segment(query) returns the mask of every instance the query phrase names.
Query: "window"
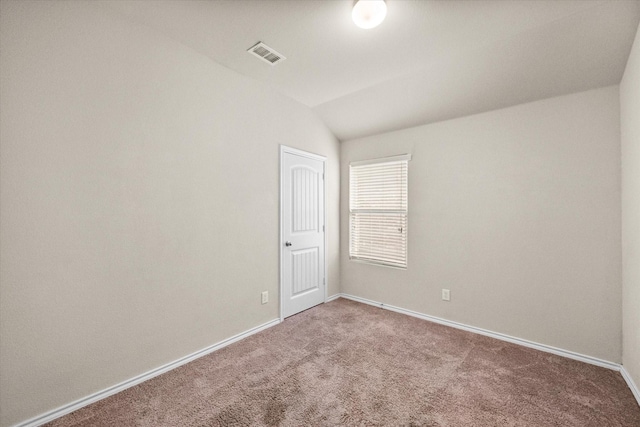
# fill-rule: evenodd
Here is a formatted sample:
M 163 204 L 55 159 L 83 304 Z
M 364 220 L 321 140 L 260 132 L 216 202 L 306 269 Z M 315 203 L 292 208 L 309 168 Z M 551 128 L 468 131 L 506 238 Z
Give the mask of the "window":
M 388 158 L 355 162 L 350 163 L 350 258 L 385 265 L 403 268 L 407 266 L 408 187 L 408 162 L 411 158 L 410 154 Z

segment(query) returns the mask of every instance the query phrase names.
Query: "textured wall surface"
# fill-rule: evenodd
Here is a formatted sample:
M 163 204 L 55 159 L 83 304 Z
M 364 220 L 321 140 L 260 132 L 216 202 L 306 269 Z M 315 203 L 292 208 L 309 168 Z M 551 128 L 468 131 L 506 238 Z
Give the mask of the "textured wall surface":
M 636 35 L 635 40 L 620 87 L 621 123 L 622 158 L 622 232 L 623 286 L 623 365 L 633 378 L 636 385 L 640 388 L 640 30 Z
M 616 362 L 621 362 L 620 134 L 618 89 L 617 85 L 462 118 L 341 143 L 342 281 L 343 292 L 439 317 Z M 405 153 L 414 154 L 409 166 L 408 269 L 398 270 L 348 260 L 348 163 L 352 161 Z M 441 301 L 441 288 L 451 289 L 451 302 Z
M 180 44 L 87 2 L 2 2 L 0 33 L 2 56 L 0 86 L 1 306 L 0 425 L 11 425 L 130 378 L 278 317 L 279 248 L 279 143 L 328 156 L 329 294 L 338 293 L 339 143 L 309 109 L 221 66 Z M 260 292 L 268 289 L 271 302 L 261 306 Z

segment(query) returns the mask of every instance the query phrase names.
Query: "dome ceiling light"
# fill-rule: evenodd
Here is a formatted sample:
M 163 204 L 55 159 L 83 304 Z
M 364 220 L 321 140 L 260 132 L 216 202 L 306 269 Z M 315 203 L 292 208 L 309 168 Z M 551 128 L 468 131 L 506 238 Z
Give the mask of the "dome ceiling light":
M 357 26 L 364 29 L 368 29 L 376 27 L 385 19 L 387 11 L 387 7 L 384 0 L 358 0 L 355 4 L 352 11 L 352 19 Z

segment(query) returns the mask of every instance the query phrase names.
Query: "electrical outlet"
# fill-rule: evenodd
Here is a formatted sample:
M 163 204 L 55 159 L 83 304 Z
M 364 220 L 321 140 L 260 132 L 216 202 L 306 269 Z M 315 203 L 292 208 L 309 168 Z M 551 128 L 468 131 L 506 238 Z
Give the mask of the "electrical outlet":
M 263 291 L 261 295 L 261 302 L 262 304 L 266 304 L 268 301 L 268 291 Z
M 450 290 L 448 289 L 442 289 L 442 300 L 446 301 L 450 301 Z

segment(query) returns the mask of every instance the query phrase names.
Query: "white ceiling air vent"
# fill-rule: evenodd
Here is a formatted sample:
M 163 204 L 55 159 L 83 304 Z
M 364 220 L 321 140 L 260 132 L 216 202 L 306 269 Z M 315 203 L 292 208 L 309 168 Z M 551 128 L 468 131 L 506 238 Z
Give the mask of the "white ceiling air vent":
M 283 55 L 277 52 L 273 49 L 261 42 L 258 42 L 257 44 L 248 49 L 248 53 L 252 54 L 273 66 L 282 61 L 286 59 Z

